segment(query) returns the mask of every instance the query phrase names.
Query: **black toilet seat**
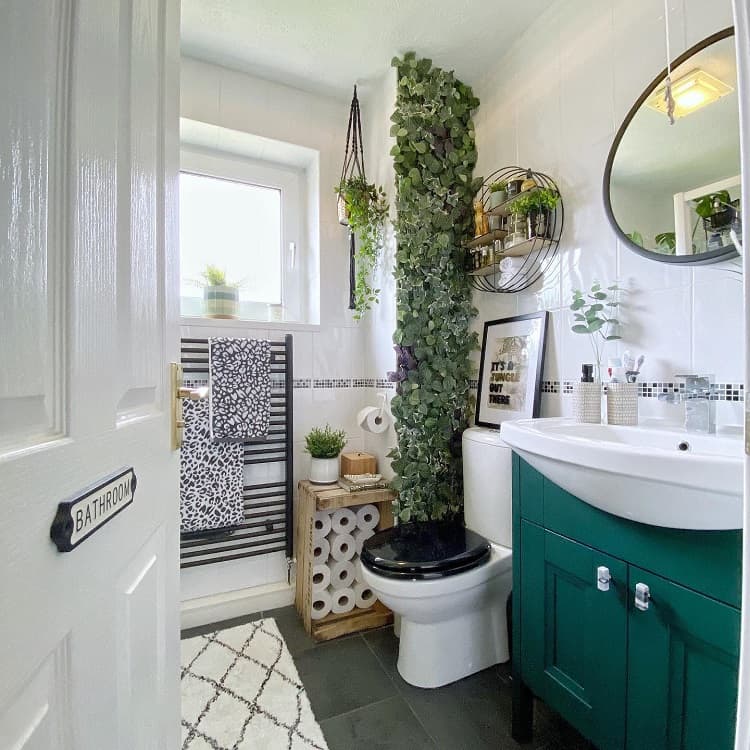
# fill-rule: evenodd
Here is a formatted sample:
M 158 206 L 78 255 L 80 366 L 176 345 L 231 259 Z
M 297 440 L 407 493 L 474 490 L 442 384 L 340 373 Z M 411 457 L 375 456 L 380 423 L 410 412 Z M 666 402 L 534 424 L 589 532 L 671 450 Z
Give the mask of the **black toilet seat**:
M 470 570 L 481 565 L 489 559 L 491 547 L 488 541 L 478 534 L 455 522 L 430 522 L 407 523 L 379 532 L 364 542 L 360 559 L 364 566 L 375 573 L 389 578 L 422 579 L 441 578 Z

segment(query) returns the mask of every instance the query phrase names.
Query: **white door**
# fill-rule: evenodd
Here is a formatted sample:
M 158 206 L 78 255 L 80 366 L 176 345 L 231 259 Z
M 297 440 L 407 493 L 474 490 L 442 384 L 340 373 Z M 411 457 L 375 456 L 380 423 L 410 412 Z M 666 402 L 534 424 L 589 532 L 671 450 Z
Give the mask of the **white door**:
M 0 0 L 0 749 L 5 750 L 171 750 L 179 746 L 177 454 L 170 451 L 168 360 L 177 354 L 176 301 L 176 208 L 179 9 L 177 0 Z M 58 503 L 122 467 L 132 467 L 138 480 L 132 503 L 69 552 L 59 552 L 49 536 Z

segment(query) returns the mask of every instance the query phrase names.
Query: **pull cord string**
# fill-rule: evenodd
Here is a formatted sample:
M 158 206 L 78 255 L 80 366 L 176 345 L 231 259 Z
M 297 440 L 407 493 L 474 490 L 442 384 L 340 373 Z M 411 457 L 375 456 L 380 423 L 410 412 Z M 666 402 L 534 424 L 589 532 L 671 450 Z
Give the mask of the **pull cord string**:
M 664 96 L 667 114 L 671 125 L 674 125 L 675 121 L 674 115 L 675 103 L 672 90 L 671 67 L 670 33 L 669 26 L 669 15 L 668 0 L 664 0 L 665 34 L 665 41 L 667 64 L 667 73 Z

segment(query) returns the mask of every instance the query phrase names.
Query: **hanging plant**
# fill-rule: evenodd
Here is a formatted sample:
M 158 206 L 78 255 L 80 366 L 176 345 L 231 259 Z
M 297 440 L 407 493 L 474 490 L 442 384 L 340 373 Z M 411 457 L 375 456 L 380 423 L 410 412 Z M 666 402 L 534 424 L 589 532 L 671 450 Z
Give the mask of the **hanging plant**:
M 340 181 L 335 190 L 338 195 L 337 206 L 339 222 L 349 227 L 350 239 L 350 294 L 349 309 L 353 310 L 355 319 L 360 320 L 377 299 L 380 290 L 372 287 L 373 270 L 377 267 L 384 240 L 385 225 L 388 215 L 388 205 L 383 188 L 367 182 L 365 173 L 360 109 L 355 85 L 350 111 L 344 160 Z M 359 241 L 359 248 L 355 240 L 355 235 Z
M 467 427 L 470 404 L 471 351 L 477 348 L 477 336 L 469 330 L 475 311 L 471 304 L 471 285 L 464 269 L 464 244 L 473 234 L 472 200 L 483 180 L 472 178 L 477 156 L 471 112 L 480 104 L 471 89 L 449 72 L 433 66 L 429 59 L 419 59 L 410 52 L 403 59 L 393 58 L 399 77 L 396 108 L 391 118 L 396 143 L 391 152 L 395 162 L 397 197 L 396 237 L 397 326 L 394 338 L 399 359 L 391 379 L 399 384 L 391 405 L 399 446 L 390 453 L 397 476 L 392 486 L 400 493 L 395 508 L 401 521 L 438 519 L 460 513 L 462 502 L 461 432 Z
M 335 190 L 344 203 L 349 228 L 358 240 L 354 256 L 355 265 L 354 302 L 354 318 L 360 320 L 373 303 L 377 303 L 380 290 L 372 287 L 372 280 L 374 271 L 378 264 L 384 241 L 385 224 L 387 220 L 389 207 L 383 189 L 375 184 L 368 183 L 364 177 L 354 176 L 343 181 Z

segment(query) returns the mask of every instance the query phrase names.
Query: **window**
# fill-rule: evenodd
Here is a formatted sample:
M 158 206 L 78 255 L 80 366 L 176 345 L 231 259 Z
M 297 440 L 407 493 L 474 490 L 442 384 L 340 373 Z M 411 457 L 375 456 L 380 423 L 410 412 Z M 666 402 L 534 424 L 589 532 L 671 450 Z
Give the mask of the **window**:
M 180 245 L 182 285 L 183 315 L 201 315 L 202 299 L 197 281 L 208 264 L 214 265 L 225 272 L 229 284 L 239 284 L 240 315 L 245 318 L 255 304 L 282 305 L 281 248 L 281 190 L 182 171 L 180 175 Z
M 213 266 L 224 272 L 228 283 L 238 285 L 240 319 L 252 321 L 281 321 L 308 322 L 303 280 L 307 276 L 306 259 L 300 256 L 299 247 L 304 228 L 302 207 L 304 195 L 304 171 L 290 166 L 256 161 L 219 152 L 194 151 L 183 148 L 179 181 L 180 209 L 181 315 L 188 318 L 204 316 L 203 274 L 208 266 Z

